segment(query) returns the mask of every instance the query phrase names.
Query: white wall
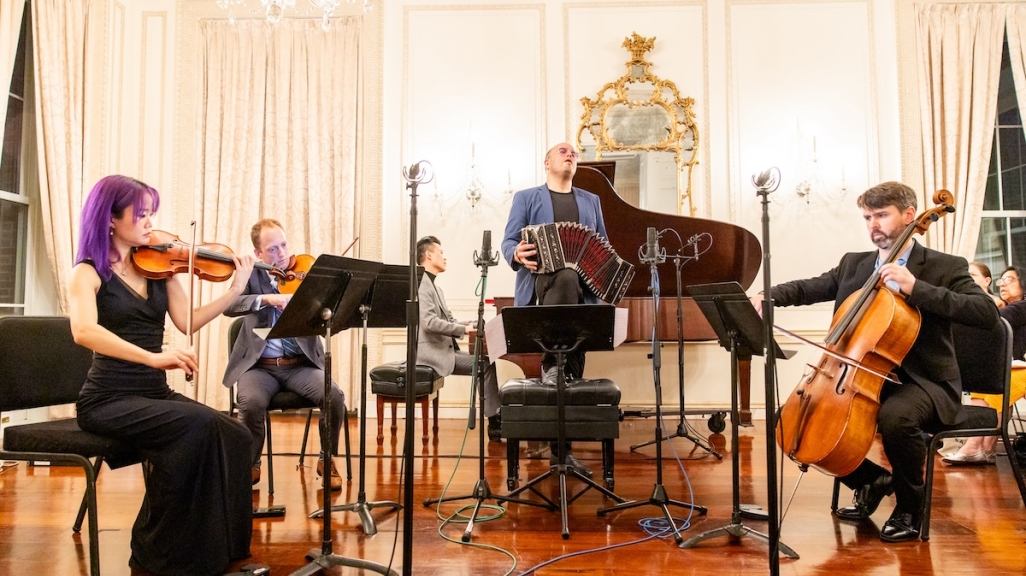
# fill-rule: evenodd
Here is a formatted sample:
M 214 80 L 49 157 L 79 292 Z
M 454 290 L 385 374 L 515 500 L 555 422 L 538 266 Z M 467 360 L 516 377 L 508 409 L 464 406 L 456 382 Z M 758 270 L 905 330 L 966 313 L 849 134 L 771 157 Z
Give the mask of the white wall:
M 510 186 L 518 190 L 544 181 L 540 157 L 550 144 L 574 138 L 581 112 L 580 97 L 594 98 L 603 85 L 621 76 L 629 54 L 620 45 L 633 32 L 657 39 L 648 57 L 655 75 L 674 81 L 683 96 L 695 97 L 701 145 L 694 186 L 698 215 L 744 226 L 761 238 L 761 206 L 750 183 L 750 175 L 772 165 L 781 169 L 781 184 L 771 205 L 772 280 L 777 282 L 819 274 L 836 264 L 842 252 L 869 248 L 853 198 L 872 183 L 900 177 L 898 117 L 893 49 L 895 38 L 893 5 L 886 1 L 809 1 L 561 2 L 448 3 L 424 0 L 387 2 L 384 15 L 384 163 L 383 228 L 395 230 L 382 246 L 386 261 L 406 260 L 409 201 L 397 169 L 421 158 L 433 162 L 437 183 L 421 186 L 417 235 L 435 234 L 443 241 L 450 268 L 439 280 L 457 318 L 474 317 L 478 272 L 471 260 L 483 229 L 503 230 L 508 209 L 501 194 Z M 630 344 L 615 352 L 589 355 L 587 375 L 611 377 L 624 389 L 624 405 L 649 406 L 654 400 L 648 344 Z M 729 363 L 725 352 L 713 343 L 698 343 L 685 346 L 686 397 L 689 406 L 726 406 L 729 402 Z M 778 313 L 777 323 L 821 339 L 829 323 L 830 304 Z M 471 215 L 461 210 L 457 195 L 471 162 L 471 142 L 476 169 L 495 205 Z M 676 349 L 663 347 L 663 391 L 666 401 L 676 398 Z M 503 264 L 490 270 L 487 296 L 512 294 L 513 273 Z M 465 405 L 469 379 L 451 377 L 442 392 L 443 407 Z M 813 138 L 818 180 L 809 204 L 797 200 L 795 189 L 808 176 Z M 380 337 L 383 359 L 404 358 L 404 336 L 396 333 Z M 789 390 L 800 379 L 803 354 L 780 366 L 782 388 Z M 753 406 L 762 406 L 762 364 L 753 364 Z M 437 193 L 449 201 L 445 214 L 430 211 L 427 197 Z M 761 274 L 751 291 L 761 288 Z

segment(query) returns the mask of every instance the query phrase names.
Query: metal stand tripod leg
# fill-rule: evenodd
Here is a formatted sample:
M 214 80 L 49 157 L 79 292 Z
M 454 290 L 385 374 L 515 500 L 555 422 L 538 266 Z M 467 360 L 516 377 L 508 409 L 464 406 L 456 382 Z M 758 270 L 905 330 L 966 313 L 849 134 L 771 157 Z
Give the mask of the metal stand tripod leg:
M 361 568 L 387 576 L 398 576 L 397 572 L 377 563 L 360 559 L 349 558 L 332 553 L 331 526 L 331 514 L 332 508 L 328 506 L 330 499 L 330 470 L 325 470 L 322 476 L 323 512 L 322 526 L 323 532 L 321 550 L 311 549 L 306 556 L 311 562 L 293 573 L 293 576 L 304 576 L 314 574 L 334 566 L 345 566 Z M 320 430 L 331 430 L 331 346 L 331 329 L 330 320 L 332 313 L 328 308 L 322 312 L 322 318 L 327 321 L 325 341 L 325 358 L 324 363 L 325 385 L 323 407 L 321 417 L 326 424 Z M 322 433 L 321 438 L 322 453 L 332 455 L 330 434 Z M 361 494 L 363 481 L 363 439 L 361 435 Z M 361 406 L 361 416 L 363 416 L 365 406 Z M 366 359 L 366 345 L 364 351 L 364 364 Z M 363 318 L 366 324 L 366 312 Z
M 367 384 L 366 380 L 367 370 L 367 315 L 369 311 L 365 306 L 361 306 L 364 322 L 362 339 L 361 370 L 360 426 L 359 443 L 359 474 L 358 495 L 357 502 L 333 506 L 329 510 L 340 512 L 355 512 L 359 515 L 364 533 L 369 536 L 377 533 L 375 521 L 369 510 L 376 508 L 386 508 L 396 510 L 403 508 L 397 501 L 367 501 L 365 489 L 366 461 L 366 437 L 367 411 L 366 400 Z M 324 507 L 310 514 L 309 518 L 317 518 L 324 514 Z M 328 476 L 327 470 L 324 477 Z
M 767 544 L 771 543 L 769 536 L 744 525 L 741 520 L 743 514 L 740 502 L 738 435 L 739 431 L 738 386 L 738 364 L 737 347 L 735 339 L 736 333 L 731 331 L 732 409 L 731 416 L 732 438 L 732 499 L 733 505 L 732 516 L 730 524 L 698 534 L 679 544 L 679 548 L 691 548 L 702 541 L 721 536 L 730 536 L 734 538 L 750 536 Z M 799 555 L 783 542 L 778 542 L 779 552 L 792 559 L 798 559 Z
M 660 437 L 634 445 L 630 446 L 630 451 L 635 451 L 639 448 L 647 446 L 663 440 L 669 440 L 673 438 L 683 438 L 693 443 L 699 448 L 706 451 L 721 461 L 723 456 L 710 446 L 690 434 L 685 411 L 683 336 L 683 312 L 682 297 L 681 268 L 685 259 L 680 255 L 672 257 L 668 257 L 674 260 L 676 273 L 677 331 L 678 357 L 679 407 L 679 422 L 675 433 Z M 654 331 L 657 338 L 659 333 Z M 658 422 L 657 427 L 662 425 Z

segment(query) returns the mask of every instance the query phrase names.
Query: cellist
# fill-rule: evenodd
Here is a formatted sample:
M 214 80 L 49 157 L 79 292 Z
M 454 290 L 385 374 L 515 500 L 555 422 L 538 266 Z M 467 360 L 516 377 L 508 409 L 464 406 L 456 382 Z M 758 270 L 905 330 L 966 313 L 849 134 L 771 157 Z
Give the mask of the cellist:
M 961 402 L 961 383 L 953 346 L 951 323 L 987 328 L 998 321 L 997 311 L 988 295 L 970 278 L 967 260 L 926 248 L 911 238 L 902 246 L 893 245 L 916 217 L 917 203 L 915 192 L 900 182 L 885 182 L 867 190 L 856 199 L 876 251 L 845 254 L 836 267 L 818 277 L 779 284 L 771 289 L 775 306 L 807 305 L 834 300 L 835 310 L 879 268 L 881 281 L 907 297 L 906 303 L 920 310 L 922 321 L 918 337 L 894 374 L 902 384 L 884 383 L 877 423 L 891 472 L 866 458 L 853 472 L 839 479 L 854 491 L 853 506 L 836 509 L 835 515 L 843 520 L 858 521 L 871 517 L 885 497 L 893 493 L 896 497 L 895 508 L 879 533 L 884 542 L 901 542 L 919 538 L 924 497 L 923 467 L 928 450 L 922 432 L 933 433 L 962 421 L 966 417 Z M 750 299 L 761 314 L 763 293 Z M 892 250 L 900 251 L 897 261 L 885 264 Z

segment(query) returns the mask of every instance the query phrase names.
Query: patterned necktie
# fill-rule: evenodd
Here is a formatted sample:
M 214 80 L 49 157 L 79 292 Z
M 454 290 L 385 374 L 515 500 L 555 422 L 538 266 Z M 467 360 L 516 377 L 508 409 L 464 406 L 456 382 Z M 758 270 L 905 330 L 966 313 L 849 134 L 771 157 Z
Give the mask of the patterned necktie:
M 303 353 L 294 337 L 280 338 L 280 341 L 284 357 L 293 357 L 302 355 Z M 272 313 L 273 317 L 272 320 L 275 324 L 283 311 L 274 306 Z M 272 288 L 274 293 L 280 293 L 277 284 L 272 280 Z

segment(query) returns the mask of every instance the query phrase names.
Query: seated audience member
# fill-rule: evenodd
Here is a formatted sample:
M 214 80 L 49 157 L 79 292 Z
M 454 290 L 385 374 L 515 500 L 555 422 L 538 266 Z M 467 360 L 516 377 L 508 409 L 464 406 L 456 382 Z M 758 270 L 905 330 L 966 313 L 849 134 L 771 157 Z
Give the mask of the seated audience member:
M 1001 296 L 999 307 L 999 314 L 1008 321 L 1013 331 L 1013 360 L 1023 360 L 1026 352 L 1026 300 L 1023 300 L 1023 278 L 1018 267 L 1007 268 L 999 281 Z M 955 465 L 969 465 L 994 464 L 996 460 L 994 449 L 998 436 L 969 437 L 957 452 L 943 457 L 942 462 Z M 1010 402 L 1013 403 L 1024 396 L 1026 392 L 1026 368 L 1012 368 L 1011 378 Z M 979 406 L 989 406 L 1000 413 L 1008 407 L 1002 406 L 1002 395 L 971 393 L 971 404 Z M 989 274 L 974 275 L 973 267 L 982 272 L 989 272 L 985 266 L 975 262 L 970 265 L 970 274 L 984 290 L 989 292 L 980 279 Z

